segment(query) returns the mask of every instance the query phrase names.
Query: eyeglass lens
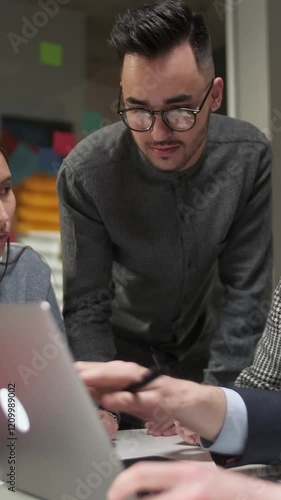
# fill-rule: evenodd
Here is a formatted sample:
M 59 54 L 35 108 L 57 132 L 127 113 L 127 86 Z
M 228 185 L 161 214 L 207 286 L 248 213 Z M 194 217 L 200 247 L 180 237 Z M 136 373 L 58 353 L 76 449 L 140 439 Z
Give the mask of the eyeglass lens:
M 174 109 L 163 113 L 163 116 L 167 124 L 173 128 L 179 130 L 185 130 L 192 127 L 194 123 L 194 115 L 190 111 L 182 109 Z M 129 110 L 123 113 L 124 119 L 129 127 L 133 129 L 142 131 L 147 130 L 150 128 L 153 122 L 153 115 L 147 111 L 139 109 Z

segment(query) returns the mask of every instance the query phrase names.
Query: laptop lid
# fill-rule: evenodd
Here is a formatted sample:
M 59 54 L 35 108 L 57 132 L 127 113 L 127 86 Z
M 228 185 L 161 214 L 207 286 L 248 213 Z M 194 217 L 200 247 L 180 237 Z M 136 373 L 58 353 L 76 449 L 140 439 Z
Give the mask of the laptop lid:
M 23 493 L 17 492 L 11 492 L 7 489 L 5 487 L 1 487 L 0 485 L 0 496 L 1 500 L 35 500 L 37 499 L 33 496 L 28 495 Z
M 1 360 L 0 369 L 0 477 L 10 488 L 15 487 L 16 491 L 25 492 L 46 500 L 105 500 L 107 492 L 113 480 L 122 469 L 119 459 L 104 429 L 93 401 L 77 375 L 73 366 L 73 359 L 67 347 L 66 339 L 59 331 L 51 314 L 49 303 L 0 304 L 1 325 L 0 330 Z

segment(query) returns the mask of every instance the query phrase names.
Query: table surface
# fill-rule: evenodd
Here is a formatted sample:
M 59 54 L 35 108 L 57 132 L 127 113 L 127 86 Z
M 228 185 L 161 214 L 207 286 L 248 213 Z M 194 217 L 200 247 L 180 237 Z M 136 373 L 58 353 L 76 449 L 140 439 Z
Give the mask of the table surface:
M 163 437 L 155 437 L 147 435 L 146 430 L 144 429 L 133 430 L 129 430 L 119 431 L 116 440 L 114 440 L 113 444 L 117 450 L 121 460 L 136 458 L 142 458 L 156 456 L 166 457 L 175 460 L 190 460 L 211 461 L 210 454 L 198 447 L 186 445 L 179 436 Z M 35 497 L 18 492 L 15 493 L 7 491 L 5 487 L 0 482 L 0 496 L 1 500 L 35 500 Z
M 119 431 L 117 435 L 117 439 L 112 443 L 117 450 L 121 460 L 132 459 L 143 459 L 156 456 L 168 458 L 174 460 L 193 460 L 213 463 L 210 454 L 206 451 L 197 446 L 192 446 L 185 444 L 179 436 L 161 437 L 154 437 L 147 434 L 145 429 L 128 430 Z M 263 465 L 251 465 L 230 469 L 234 472 L 242 472 L 259 477 L 265 478 L 264 473 L 268 468 Z M 5 487 L 2 486 L 0 481 L 0 496 L 1 500 L 35 500 L 35 497 L 18 492 L 15 493 L 7 491 Z M 281 469 L 274 471 L 277 480 L 281 478 Z
M 148 435 L 145 429 L 127 430 L 119 431 L 115 443 L 116 448 L 121 459 L 142 458 L 154 456 L 160 456 L 169 458 L 175 460 L 181 460 L 212 461 L 210 454 L 198 446 L 191 446 L 186 444 L 178 435 L 167 437 L 155 437 Z

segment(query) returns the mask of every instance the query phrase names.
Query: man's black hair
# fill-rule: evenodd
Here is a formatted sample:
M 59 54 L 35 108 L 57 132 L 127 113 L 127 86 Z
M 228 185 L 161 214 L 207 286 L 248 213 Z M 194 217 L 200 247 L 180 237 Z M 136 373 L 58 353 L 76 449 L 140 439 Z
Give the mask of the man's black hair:
M 157 0 L 150 4 L 146 4 L 137 8 L 129 9 L 124 13 L 117 16 L 115 24 L 112 29 L 111 34 L 111 43 L 116 50 L 118 56 L 122 64 L 126 54 L 136 54 L 141 55 L 148 59 L 154 59 L 168 52 L 185 40 L 189 43 L 193 51 L 197 65 L 199 70 L 203 70 L 207 66 L 213 63 L 210 35 L 202 14 L 193 13 L 184 0 Z

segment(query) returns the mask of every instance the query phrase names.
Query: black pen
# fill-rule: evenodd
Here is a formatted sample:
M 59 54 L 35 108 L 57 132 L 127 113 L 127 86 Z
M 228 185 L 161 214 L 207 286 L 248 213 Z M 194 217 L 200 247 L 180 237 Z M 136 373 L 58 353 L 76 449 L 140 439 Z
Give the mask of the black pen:
M 165 374 L 165 368 L 163 367 L 153 367 L 148 373 L 148 374 L 143 377 L 139 382 L 133 383 L 122 389 L 124 391 L 134 393 L 158 377 L 164 374 Z

